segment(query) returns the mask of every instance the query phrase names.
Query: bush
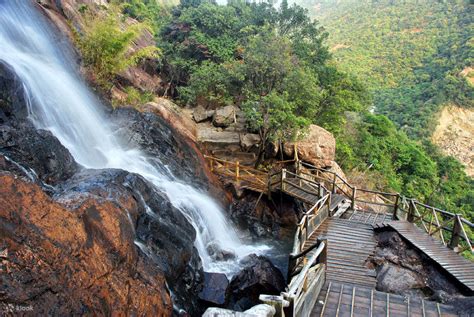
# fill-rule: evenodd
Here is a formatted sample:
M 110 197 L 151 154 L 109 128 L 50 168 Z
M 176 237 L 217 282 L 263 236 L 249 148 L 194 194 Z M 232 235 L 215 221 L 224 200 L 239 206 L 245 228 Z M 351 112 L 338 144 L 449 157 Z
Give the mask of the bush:
M 152 58 L 157 57 L 158 51 L 157 47 L 147 47 L 131 52 L 133 43 L 147 27 L 145 23 L 138 23 L 131 25 L 127 25 L 123 20 L 118 6 L 111 6 L 106 12 L 100 11 L 97 13 L 93 13 L 88 8 L 83 14 L 85 23 L 81 34 L 76 31 L 75 38 L 77 45 L 81 52 L 83 59 L 85 65 L 93 71 L 96 81 L 102 88 L 106 89 L 110 88 L 116 75 L 127 68 L 136 65 L 144 58 Z

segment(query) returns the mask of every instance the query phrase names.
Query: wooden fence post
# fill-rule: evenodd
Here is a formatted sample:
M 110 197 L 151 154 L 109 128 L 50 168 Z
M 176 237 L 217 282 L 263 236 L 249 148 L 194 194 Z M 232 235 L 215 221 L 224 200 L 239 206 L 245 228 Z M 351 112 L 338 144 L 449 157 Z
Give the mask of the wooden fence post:
M 319 244 L 324 242 L 325 243 L 325 247 L 319 257 L 319 259 L 318 263 L 321 263 L 326 264 L 327 262 L 327 258 L 328 242 L 327 237 L 323 236 L 319 236 L 317 240 L 317 241 L 318 246 Z
M 336 190 L 336 181 L 337 177 L 335 172 L 333 175 L 332 193 L 335 194 Z
M 353 189 L 351 203 L 351 209 L 354 210 L 355 210 L 356 191 L 357 191 L 356 187 L 354 185 Z
M 400 194 L 397 194 L 395 203 L 394 208 L 393 215 L 393 219 L 396 220 L 398 219 L 398 215 L 397 214 L 399 206 L 400 200 Z
M 411 223 L 415 222 L 414 221 L 414 211 L 415 209 L 414 204 L 415 204 L 413 199 L 410 199 L 409 201 L 409 205 L 407 217 L 407 221 Z
M 236 180 L 239 180 L 239 175 L 240 177 L 239 173 L 240 175 L 239 166 L 240 164 L 238 160 L 236 163 Z
M 281 190 L 284 191 L 285 189 L 285 182 L 284 182 L 286 178 L 286 169 L 282 169 L 281 174 Z
M 454 217 L 454 221 L 453 228 L 452 236 L 448 246 L 450 247 L 448 248 L 455 249 L 459 244 L 460 236 L 462 232 L 462 225 L 461 218 L 460 214 L 456 214 Z

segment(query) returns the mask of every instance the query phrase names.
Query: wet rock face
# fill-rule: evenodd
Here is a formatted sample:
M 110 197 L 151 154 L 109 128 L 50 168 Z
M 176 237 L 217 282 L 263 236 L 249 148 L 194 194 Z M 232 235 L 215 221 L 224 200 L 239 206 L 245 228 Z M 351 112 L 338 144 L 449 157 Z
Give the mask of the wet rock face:
M 244 269 L 242 269 L 240 273 L 233 277 L 228 288 L 229 298 L 229 303 L 228 308 L 235 310 L 242 311 L 250 308 L 260 303 L 258 298 L 260 294 L 276 295 L 283 291 L 286 285 L 283 275 L 269 260 L 262 256 L 258 256 L 253 254 L 243 259 Z
M 70 153 L 58 140 L 51 132 L 43 130 L 38 130 L 28 121 L 14 121 L 10 125 L 0 124 L 0 153 L 2 153 L 25 168 L 33 169 L 41 181 L 51 185 L 55 185 L 62 181 L 66 180 L 79 170 L 79 167 Z
M 0 62 L 0 123 L 4 123 L 11 118 L 24 119 L 28 116 L 23 86 L 21 82 L 10 66 L 1 61 Z
M 0 153 L 6 156 L 27 170 L 32 169 L 36 173 L 40 180 L 48 184 L 53 185 L 65 180 L 74 174 L 79 168 L 69 151 L 50 132 L 43 130 L 37 130 L 27 118 L 28 112 L 22 84 L 16 75 L 10 67 L 0 61 Z
M 229 282 L 225 274 L 221 273 L 204 273 L 204 286 L 202 290 L 199 294 L 199 298 L 206 303 L 211 306 L 221 306 L 226 304 L 227 299 L 226 292 Z
M 265 237 L 278 236 L 278 231 L 280 227 L 293 227 L 298 221 L 297 215 L 298 213 L 298 206 L 291 200 L 282 200 L 280 205 L 279 198 L 277 204 L 271 203 L 266 197 L 262 197 L 258 200 L 259 196 L 256 193 L 246 192 L 244 196 L 233 201 L 231 207 L 231 215 L 236 221 L 243 222 L 253 236 L 260 237 Z
M 0 287 L 0 305 L 13 304 L 31 308 L 33 315 L 88 315 L 100 312 L 107 316 L 113 312 L 120 315 L 138 315 L 171 316 L 172 304 L 165 283 L 165 276 L 148 257 L 141 255 L 134 244 L 134 231 L 125 211 L 112 201 L 95 196 L 82 196 L 76 202 L 69 196 L 70 207 L 76 205 L 74 209 L 68 208 L 49 197 L 37 185 L 23 181 L 6 172 L 0 172 L 0 179 L 0 247 L 0 266 L 2 273 Z M 138 208 L 138 204 L 129 199 L 131 209 Z
M 195 310 L 197 305 L 195 300 L 190 300 L 199 292 L 202 282 L 202 267 L 200 259 L 194 244 L 195 236 L 195 230 L 179 210 L 173 207 L 165 195 L 157 190 L 141 176 L 117 169 L 105 169 L 103 170 L 83 170 L 59 186 L 55 199 L 73 208 L 79 206 L 83 200 L 92 197 L 112 202 L 119 206 L 128 219 L 124 224 L 133 228 L 134 238 L 143 256 L 147 257 L 164 275 L 169 285 L 176 295 L 175 301 L 182 307 L 189 311 Z
M 151 157 L 158 158 L 157 166 L 161 166 L 165 165 L 170 168 L 174 175 L 181 179 L 194 184 L 204 189 L 209 189 L 209 183 L 208 177 L 202 167 L 205 163 L 192 147 L 186 141 L 179 137 L 169 125 L 160 117 L 153 113 L 149 112 L 140 113 L 131 108 L 119 108 L 112 113 L 111 118 L 116 123 L 119 133 L 123 135 L 123 139 L 128 141 L 130 147 L 136 148 L 140 148 Z

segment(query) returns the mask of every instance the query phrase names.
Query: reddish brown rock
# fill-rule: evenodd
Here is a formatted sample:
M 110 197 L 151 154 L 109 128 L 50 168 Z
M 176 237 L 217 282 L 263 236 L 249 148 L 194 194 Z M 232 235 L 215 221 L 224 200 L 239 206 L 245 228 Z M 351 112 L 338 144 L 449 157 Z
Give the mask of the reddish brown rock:
M 176 104 L 169 100 L 165 98 L 156 98 L 155 102 L 150 102 L 143 105 L 138 108 L 139 111 L 146 112 L 152 112 L 163 118 L 170 125 L 185 138 L 189 139 L 193 142 L 196 142 L 196 124 L 192 120 L 182 113 L 180 108 Z
M 80 32 L 83 27 L 84 23 L 83 17 L 80 12 L 81 8 L 86 7 L 90 10 L 98 11 L 102 6 L 107 5 L 107 1 L 103 0 L 36 0 L 43 12 L 57 28 L 60 32 L 66 36 L 72 41 L 73 35 L 72 28 Z M 160 77 L 156 75 L 155 70 L 158 64 L 157 58 L 145 61 L 136 67 L 130 67 L 121 73 L 118 77 L 118 79 L 122 85 L 135 87 L 142 91 L 157 92 L 161 90 L 162 84 Z M 154 38 L 151 32 L 145 29 L 137 40 L 133 44 L 130 53 L 132 53 L 149 46 L 156 46 Z M 131 25 L 138 22 L 128 17 L 123 24 L 127 25 Z M 91 74 L 86 74 L 88 78 L 93 80 Z
M 0 286 L 0 301 L 2 305 L 11 304 L 31 307 L 32 315 L 126 315 L 171 316 L 172 305 L 163 274 L 148 262 L 147 258 L 139 255 L 134 244 L 134 232 L 126 213 L 111 201 L 100 200 L 89 198 L 83 199 L 75 209 L 69 209 L 54 201 L 41 190 L 39 186 L 26 182 L 7 172 L 1 172 L 0 177 L 0 243 L 2 282 Z M 129 201 L 130 207 L 137 202 Z
M 335 160 L 335 156 L 336 144 L 334 136 L 326 130 L 316 125 L 310 125 L 308 134 L 302 140 L 297 142 L 296 146 L 299 159 L 307 162 L 319 167 L 331 166 L 331 162 Z M 290 157 L 294 157 L 295 144 L 292 142 L 288 142 L 284 144 L 283 149 L 286 156 Z

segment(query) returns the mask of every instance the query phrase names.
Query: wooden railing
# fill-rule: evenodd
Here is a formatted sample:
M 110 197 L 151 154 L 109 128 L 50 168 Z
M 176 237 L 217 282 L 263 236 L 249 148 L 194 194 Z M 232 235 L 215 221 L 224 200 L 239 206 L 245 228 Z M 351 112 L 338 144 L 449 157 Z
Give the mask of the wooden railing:
M 309 173 L 332 189 L 332 193 L 342 194 L 351 200 L 352 208 L 357 208 L 365 210 L 372 210 L 388 214 L 392 214 L 394 219 L 406 220 L 415 224 L 423 229 L 430 235 L 439 238 L 443 244 L 459 253 L 470 250 L 474 254 L 474 225 L 469 221 L 458 215 L 421 203 L 414 199 L 408 198 L 403 196 L 398 193 L 391 193 L 359 188 L 351 185 L 336 173 L 328 170 L 316 167 L 306 163 L 300 163 L 297 165 L 297 174 Z
M 324 169 L 299 161 L 291 160 L 282 162 L 282 164 L 295 163 L 295 172 L 284 169 L 271 173 L 264 172 L 247 166 L 243 166 L 238 162 L 231 162 L 216 158 L 206 156 L 212 170 L 241 182 L 242 187 L 266 193 L 271 197 L 271 192 L 275 190 L 287 191 L 291 188 L 297 188 L 301 191 L 310 193 L 323 199 L 328 191 L 332 194 L 343 195 L 350 200 L 352 209 L 374 210 L 378 213 L 391 214 L 394 219 L 406 220 L 413 223 L 422 228 L 430 235 L 439 238 L 443 244 L 459 253 L 469 251 L 474 254 L 474 225 L 463 217 L 419 202 L 417 200 L 405 197 L 397 193 L 391 193 L 360 188 L 356 188 L 335 172 Z M 312 221 L 315 219 L 303 217 L 302 221 Z M 331 195 L 325 200 L 325 204 L 330 202 Z M 298 227 L 306 225 L 304 222 L 299 222 Z M 302 230 L 296 232 L 301 236 Z
M 259 191 L 266 191 L 268 186 L 268 173 L 261 171 L 249 166 L 242 165 L 239 161 L 235 162 L 225 160 L 205 155 L 204 156 L 208 163 L 211 171 L 221 175 L 229 177 L 233 179 L 242 183 L 242 187 L 245 187 Z
M 474 239 L 472 238 L 474 231 L 474 224 L 465 219 L 461 215 L 452 213 L 421 203 L 413 199 L 401 198 L 401 202 L 398 207 L 397 218 L 405 220 L 414 223 L 421 228 L 428 234 L 437 238 L 446 246 L 459 253 L 469 250 L 473 252 Z
M 316 180 L 324 184 L 326 188 L 330 189 L 332 194 L 340 193 L 351 199 L 351 208 L 353 209 L 355 205 L 356 188 L 347 182 L 346 180 L 336 173 L 328 170 L 319 168 L 309 164 L 299 161 L 296 164 L 296 170 L 298 174 L 302 174 L 312 176 Z
M 289 277 L 295 274 L 297 268 L 304 260 L 307 254 L 311 252 L 314 249 L 315 245 L 310 246 L 305 249 L 305 245 L 308 240 L 329 215 L 330 193 L 328 193 L 319 199 L 317 203 L 308 210 L 297 225 L 292 252 L 289 257 L 289 263 L 288 267 Z
M 267 304 L 274 306 L 276 310 L 276 316 L 301 317 L 309 317 L 321 290 L 325 283 L 326 278 L 327 240 L 319 239 L 315 245 L 314 252 L 309 258 L 300 271 L 290 279 L 286 291 L 282 292 L 280 296 L 264 295 L 260 295 L 260 300 Z

